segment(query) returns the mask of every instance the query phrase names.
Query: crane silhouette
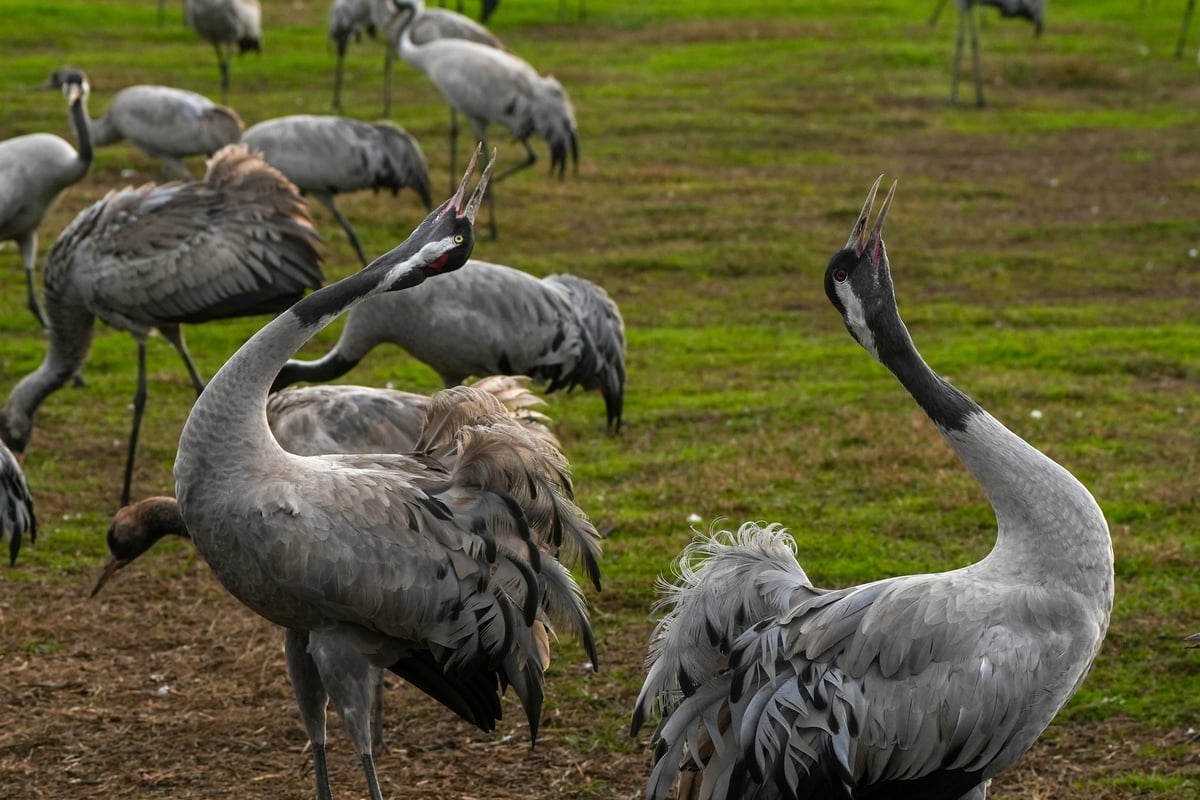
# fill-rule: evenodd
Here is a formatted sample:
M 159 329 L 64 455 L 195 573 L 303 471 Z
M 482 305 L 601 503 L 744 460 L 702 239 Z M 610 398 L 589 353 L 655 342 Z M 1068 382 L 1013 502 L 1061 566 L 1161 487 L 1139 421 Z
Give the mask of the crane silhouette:
M 566 458 L 515 424 L 491 394 L 459 386 L 438 395 L 418 446 L 412 454 L 361 454 L 299 457 L 284 451 L 267 426 L 264 408 L 274 374 L 298 347 L 362 298 L 378 292 L 400 291 L 465 264 L 473 245 L 473 222 L 490 176 L 491 159 L 474 191 L 467 195 L 475 159 L 454 195 L 430 214 L 405 241 L 361 271 L 308 296 L 267 324 L 225 363 L 192 408 L 180 438 L 175 470 L 178 505 L 195 545 L 228 590 L 246 606 L 285 629 L 285 652 L 300 712 L 313 748 L 318 798 L 330 797 L 324 753 L 326 701 L 332 700 L 360 756 L 372 800 L 381 800 L 366 724 L 371 667 L 388 668 L 480 728 L 491 731 L 500 715 L 499 690 L 512 685 L 525 710 L 532 737 L 537 735 L 551 623 L 576 631 L 594 659 L 594 647 L 581 591 L 559 557 L 581 557 L 592 582 L 598 582 L 597 532 L 573 501 Z
M 417 192 L 428 210 L 431 204 L 427 163 L 416 139 L 400 127 L 389 122 L 371 124 L 346 117 L 295 115 L 266 120 L 253 126 L 245 132 L 241 140 L 282 173 L 304 193 L 319 200 L 340 224 L 364 266 L 368 261 L 357 234 L 334 203 L 333 195 L 365 189 L 389 189 L 394 196 L 401 188 L 410 187 Z
M 618 307 L 601 287 L 573 275 L 553 275 L 541 279 L 507 266 L 472 259 L 469 267 L 405 292 L 382 294 L 365 300 L 351 309 L 336 345 L 325 356 L 313 361 L 289 360 L 274 382 L 275 390 L 300 381 L 321 382 L 336 379 L 350 370 L 379 343 L 396 344 L 436 371 L 448 388 L 474 376 L 518 373 L 546 383 L 548 391 L 579 386 L 586 390 L 599 389 L 605 401 L 608 424 L 613 433 L 620 430 L 623 411 L 626 347 L 623 322 Z
M 825 290 L 853 338 L 898 378 L 983 488 L 999 521 L 995 547 L 983 560 L 955 571 L 890 578 L 840 590 L 814 588 L 795 558 L 796 543 L 779 525 L 744 524 L 738 532 L 701 536 L 685 549 L 678 567 L 679 581 L 666 590 L 661 605 L 669 610 L 652 635 L 649 670 L 632 717 L 635 733 L 656 704 L 665 715 L 656 732 L 656 760 L 646 797 L 664 798 L 681 773 L 682 798 L 811 797 L 898 797 L 937 800 L 984 800 L 988 782 L 1027 750 L 1077 689 L 1102 644 L 1111 613 L 1114 583 L 1112 543 L 1103 513 L 1087 489 L 1065 469 L 1027 443 L 930 368 L 918 353 L 898 313 L 882 232 L 895 184 L 867 234 L 877 180 L 844 248 L 834 255 L 825 272 Z
M 402 20 L 399 28 L 398 51 L 403 61 L 426 74 L 453 111 L 461 113 L 470 121 L 475 138 L 487 147 L 487 126 L 492 123 L 503 124 L 525 149 L 526 159 L 497 174 L 495 182 L 536 163 L 537 155 L 528 141 L 535 134 L 546 142 L 551 152 L 551 172 L 563 177 L 569 153 L 576 170 L 578 161 L 578 132 L 571 103 L 561 84 L 552 76 L 541 76 L 526 62 L 509 52 L 460 38 L 437 38 L 420 42 L 414 29 L 418 21 L 433 10 L 424 10 L 420 0 L 391 0 Z M 488 233 L 494 240 L 497 236 L 493 192 L 488 190 Z M 457 127 L 452 125 L 450 147 L 453 159 L 457 144 Z
M 262 39 L 261 10 L 258 0 L 185 0 L 184 5 L 185 22 L 203 39 L 213 45 L 220 71 L 221 103 L 227 104 L 230 82 L 230 64 L 235 46 L 240 54 L 250 51 L 261 52 Z
M 64 189 L 80 181 L 88 171 L 93 160 L 94 152 L 86 105 L 90 87 L 85 74 L 76 68 L 63 68 L 55 71 L 41 88 L 60 88 L 67 99 L 70 118 L 78 145 L 78 151 L 59 136 L 47 133 L 34 133 L 0 141 L 0 241 L 15 240 L 18 244 L 26 278 L 27 306 L 44 329 L 47 323 L 34 286 L 38 244 L 37 231 L 49 209 Z
M 24 453 L 33 432 L 35 412 L 42 402 L 74 375 L 87 358 L 96 317 L 133 335 L 137 345 L 137 387 L 120 506 L 128 504 L 139 428 L 146 401 L 146 340 L 155 328 L 179 351 L 198 394 L 204 385 L 185 345 L 180 325 L 277 312 L 323 282 L 316 232 L 295 186 L 240 144 L 227 146 L 211 158 L 204 181 L 141 186 L 112 192 L 85 210 L 65 229 L 47 257 L 44 280 L 50 345 L 40 366 L 16 384 L 0 413 L 0 436 L 16 453 Z
M 239 141 L 244 127 L 240 118 L 232 108 L 217 105 L 201 94 L 172 87 L 155 85 L 136 85 L 122 89 L 114 95 L 104 116 L 90 123 L 95 146 L 99 147 L 127 140 L 148 156 L 162 160 L 165 175 L 175 179 L 190 180 L 192 176 L 181 159 L 195 155 L 210 156 L 225 146 Z
M 1025 18 L 1035 25 L 1035 36 L 1041 36 L 1044 24 L 1045 0 L 955 0 L 959 18 L 952 77 L 951 104 L 957 104 L 965 32 L 969 28 L 976 93 L 976 107 L 983 107 L 985 103 L 983 92 L 979 53 L 978 35 L 974 9 L 976 5 L 993 6 L 999 9 L 1001 16 L 1007 18 Z M 939 0 L 928 22 L 931 26 L 935 24 L 947 0 Z
M 9 542 L 10 566 L 15 565 L 24 535 L 28 532 L 31 543 L 36 541 L 37 521 L 31 493 L 19 462 L 7 446 L 0 443 L 0 538 L 8 534 Z

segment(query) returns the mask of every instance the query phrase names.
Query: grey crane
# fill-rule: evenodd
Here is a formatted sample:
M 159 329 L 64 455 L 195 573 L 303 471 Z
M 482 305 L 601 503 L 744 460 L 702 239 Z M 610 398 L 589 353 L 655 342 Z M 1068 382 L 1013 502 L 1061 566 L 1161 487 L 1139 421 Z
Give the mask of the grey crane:
M 31 543 L 36 541 L 37 521 L 31 493 L 20 463 L 8 447 L 0 443 L 0 539 L 7 533 L 9 541 L 10 566 L 15 565 L 24 535 L 28 532 Z
M 42 88 L 60 88 L 67 99 L 71 122 L 78 144 L 78 151 L 59 136 L 47 133 L 34 133 L 0 141 L 0 241 L 15 240 L 18 244 L 26 277 L 27 305 L 43 328 L 47 320 L 37 296 L 34 279 L 38 245 L 37 230 L 49 209 L 63 190 L 81 180 L 90 168 L 94 152 L 86 105 L 89 89 L 87 78 L 81 70 L 64 68 L 55 71 Z
M 120 90 L 114 95 L 104 116 L 91 122 L 94 145 L 99 147 L 127 140 L 148 156 L 162 160 L 165 175 L 176 179 L 189 180 L 193 177 L 181 159 L 195 155 L 210 156 L 225 146 L 239 141 L 244 127 L 240 118 L 231 107 L 217 105 L 201 94 L 168 86 L 152 85 L 135 85 Z
M 546 142 L 551 152 L 551 172 L 564 177 L 568 153 L 577 171 L 578 161 L 578 134 L 572 105 L 563 87 L 553 76 L 541 76 L 527 63 L 512 53 L 460 38 L 437 38 L 422 42 L 417 38 L 416 21 L 433 10 L 422 11 L 422 0 L 391 0 L 402 18 L 397 49 L 402 60 L 426 74 L 448 105 L 470 121 L 475 138 L 487 146 L 486 129 L 490 123 L 502 124 L 525 147 L 526 159 L 496 175 L 496 182 L 535 163 L 538 158 L 528 139 L 535 134 Z M 491 238 L 497 238 L 493 193 L 490 189 L 487 198 L 489 209 L 488 227 Z M 451 128 L 451 154 L 456 150 L 457 126 Z
M 480 7 L 480 22 L 486 23 L 499 5 L 499 0 L 481 0 Z M 458 0 L 456 7 L 457 13 L 461 15 L 464 9 L 462 0 Z M 440 0 L 439 4 L 444 9 L 446 5 L 446 0 Z
M 288 360 L 273 385 L 277 389 L 299 381 L 324 382 L 344 375 L 378 344 L 394 343 L 437 372 L 447 387 L 471 377 L 500 373 L 525 375 L 546 383 L 548 391 L 579 386 L 586 390 L 599 389 L 605 401 L 608 424 L 613 433 L 620 430 L 623 410 L 626 347 L 623 322 L 618 307 L 600 286 L 572 275 L 552 275 L 541 279 L 511 267 L 472 259 L 469 267 L 405 292 L 385 294 L 366 299 L 350 311 L 337 343 L 326 355 L 314 361 Z
M 957 104 L 965 32 L 969 27 L 976 93 L 976 106 L 981 107 L 985 106 L 980 65 L 978 37 L 974 9 L 976 5 L 995 6 L 1003 18 L 1025 18 L 1034 24 L 1035 36 L 1040 36 L 1044 26 L 1045 0 L 955 0 L 959 18 L 952 77 L 951 104 Z M 935 24 L 947 0 L 939 0 L 929 20 L 931 26 Z
M 221 103 L 227 103 L 230 81 L 230 64 L 235 46 L 240 54 L 250 51 L 261 52 L 262 42 L 261 9 L 258 0 L 185 0 L 184 5 L 185 22 L 203 39 L 213 45 L 220 71 Z
M 431 203 L 427 163 L 416 139 L 402 128 L 390 122 L 370 123 L 339 116 L 294 115 L 265 120 L 245 131 L 242 141 L 282 173 L 304 193 L 317 199 L 327 208 L 344 230 L 363 265 L 368 262 L 358 236 L 334 203 L 333 195 L 365 189 L 388 189 L 394 195 L 407 186 L 418 193 L 428 211 Z
M 88 356 L 95 318 L 132 334 L 137 344 L 137 387 L 120 506 L 128 504 L 139 428 L 146 401 L 146 340 L 155 328 L 179 351 L 198 394 L 204 385 L 185 345 L 180 325 L 277 312 L 323 282 L 316 232 L 295 186 L 241 144 L 227 146 L 211 158 L 204 180 L 115 190 L 85 210 L 65 229 L 47 257 L 44 284 L 49 326 L 49 345 L 41 365 L 15 386 L 0 413 L 0 436 L 15 452 L 24 453 L 33 432 L 35 412 L 42 402 L 74 375 Z
M 681 798 L 813 797 L 984 800 L 988 782 L 1028 749 L 1081 684 L 1104 639 L 1114 599 L 1113 549 L 1105 516 L 1088 490 L 1069 472 L 1019 437 L 928 366 L 918 353 L 898 313 L 882 230 L 895 185 L 867 234 L 877 180 L 844 248 L 834 255 L 825 272 L 825 289 L 853 338 L 898 378 L 979 483 L 994 509 L 999 528 L 993 550 L 981 561 L 949 572 L 896 577 L 841 589 L 816 589 L 795 559 L 796 543 L 779 525 L 744 524 L 738 532 L 701 536 L 683 551 L 676 585 L 664 588 L 663 607 L 669 609 L 652 636 L 648 672 L 632 720 L 635 733 L 656 704 L 665 715 L 656 732 L 656 762 L 646 792 L 648 798 L 664 798 L 682 771 Z
M 331 106 L 339 114 L 343 112 L 341 93 L 343 82 L 345 57 L 350 41 L 360 39 L 364 32 L 373 37 L 380 28 L 375 18 L 374 10 L 382 0 L 333 0 L 330 9 L 327 30 L 328 38 L 334 43 L 336 54 L 334 92 Z M 385 99 L 385 117 L 390 114 L 390 94 Z M 384 48 L 389 54 L 386 58 L 387 65 L 391 63 L 390 46 Z
M 464 265 L 473 245 L 473 222 L 490 176 L 490 165 L 468 197 L 474 159 L 455 194 L 429 215 L 405 241 L 361 271 L 304 298 L 261 329 L 224 364 L 192 408 L 180 438 L 175 470 L 178 505 L 195 545 L 228 590 L 252 610 L 284 628 L 289 673 L 313 750 L 318 798 L 331 797 L 325 760 L 325 704 L 331 699 L 360 756 L 372 800 L 381 800 L 366 724 L 371 666 L 390 669 L 470 722 L 491 731 L 500 715 L 499 690 L 512 685 L 526 711 L 532 737 L 537 734 L 551 624 L 577 631 L 593 660 L 595 653 L 582 592 L 559 557 L 581 558 L 590 577 L 598 583 L 598 536 L 572 498 L 568 464 L 560 453 L 513 422 L 493 396 L 464 386 L 440 392 L 414 453 L 299 456 L 285 452 L 267 426 L 264 408 L 274 374 L 305 341 L 367 295 L 403 290 Z

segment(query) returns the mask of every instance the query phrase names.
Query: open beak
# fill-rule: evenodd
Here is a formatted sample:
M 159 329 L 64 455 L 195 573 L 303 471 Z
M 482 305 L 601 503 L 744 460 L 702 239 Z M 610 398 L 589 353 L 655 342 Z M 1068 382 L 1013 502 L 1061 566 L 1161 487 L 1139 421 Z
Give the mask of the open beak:
M 496 150 L 494 149 L 478 183 L 473 191 L 468 197 L 467 190 L 482 148 L 481 142 L 472 155 L 462 180 L 454 195 L 450 198 L 441 214 L 453 208 L 457 217 L 465 217 L 473 223 L 486 192 L 496 158 Z
M 872 262 L 877 263 L 882 244 L 881 234 L 898 182 L 894 181 L 887 194 L 869 234 L 866 233 L 870 216 L 878 188 L 884 175 L 880 175 L 872 186 L 850 236 L 845 245 L 845 249 L 852 249 L 860 257 L 870 246 L 872 250 Z
M 89 597 L 95 597 L 109 578 L 127 563 L 123 560 L 118 559 L 114 556 L 110 556 Z

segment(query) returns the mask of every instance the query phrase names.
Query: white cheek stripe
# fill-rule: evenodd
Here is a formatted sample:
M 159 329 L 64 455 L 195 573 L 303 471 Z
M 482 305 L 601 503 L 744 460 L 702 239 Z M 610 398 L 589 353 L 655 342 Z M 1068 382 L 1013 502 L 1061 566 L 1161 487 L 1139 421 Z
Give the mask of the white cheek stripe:
M 873 336 L 866 322 L 864 309 L 857 296 L 844 284 L 836 284 L 836 291 L 839 299 L 845 309 L 844 318 L 847 325 L 860 344 L 874 356 L 878 358 Z

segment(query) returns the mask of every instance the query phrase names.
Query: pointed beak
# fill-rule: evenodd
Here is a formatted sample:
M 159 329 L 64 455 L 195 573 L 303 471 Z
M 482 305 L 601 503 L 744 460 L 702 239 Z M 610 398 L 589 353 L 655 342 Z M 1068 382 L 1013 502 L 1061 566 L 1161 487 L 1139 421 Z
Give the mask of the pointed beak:
M 460 216 L 466 216 L 473 224 L 486 192 L 496 159 L 496 151 L 494 148 L 487 164 L 475 189 L 468 201 L 464 210 L 460 212 Z
M 457 217 L 465 217 L 473 223 L 489 183 L 495 161 L 495 149 L 473 192 L 468 197 L 467 190 L 483 146 L 480 142 L 472 155 L 463 178 L 458 188 L 454 194 L 443 207 L 439 217 L 453 209 Z
M 111 576 L 124 566 L 126 562 L 111 555 L 89 596 L 94 598 Z
M 887 194 L 869 234 L 867 234 L 867 227 L 876 195 L 883 176 L 881 174 L 872 186 L 850 236 L 845 245 L 845 249 L 853 249 L 856 255 L 861 256 L 870 246 L 872 263 L 877 264 L 882 247 L 882 229 L 890 208 L 898 182 L 894 181 Z

